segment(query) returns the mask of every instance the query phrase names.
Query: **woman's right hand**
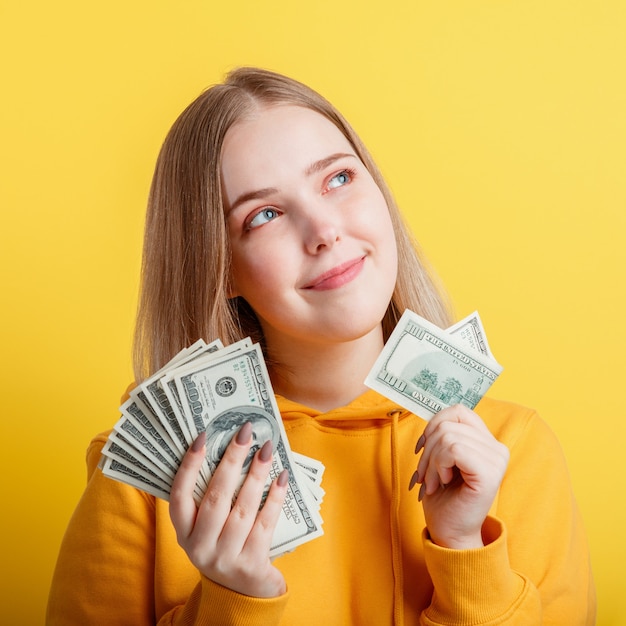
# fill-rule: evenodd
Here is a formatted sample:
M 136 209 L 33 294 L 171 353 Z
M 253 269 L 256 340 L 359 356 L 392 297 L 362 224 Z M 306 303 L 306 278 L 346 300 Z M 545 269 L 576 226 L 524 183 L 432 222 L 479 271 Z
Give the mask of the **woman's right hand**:
M 201 573 L 213 581 L 242 594 L 257 597 L 275 597 L 286 592 L 286 583 L 280 571 L 272 565 L 269 554 L 272 537 L 287 490 L 288 476 L 286 469 L 273 482 L 263 507 L 259 510 L 266 482 L 272 463 L 272 445 L 269 440 L 256 454 L 234 504 L 231 503 L 241 478 L 241 470 L 252 443 L 252 425 L 246 422 L 231 441 L 210 481 L 200 507 L 196 506 L 193 496 L 194 489 L 205 454 L 205 433 L 201 434 L 184 456 L 173 483 L 170 495 L 170 515 L 177 534 L 178 542 Z

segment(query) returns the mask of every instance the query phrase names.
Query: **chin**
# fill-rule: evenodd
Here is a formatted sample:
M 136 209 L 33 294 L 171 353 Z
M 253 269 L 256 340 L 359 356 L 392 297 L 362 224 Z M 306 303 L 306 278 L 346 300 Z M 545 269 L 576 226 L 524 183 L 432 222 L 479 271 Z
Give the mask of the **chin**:
M 329 340 L 339 343 L 345 343 L 354 342 L 371 337 L 375 337 L 382 336 L 382 319 L 372 324 L 355 325 L 351 324 L 341 328 L 335 328 L 333 332 L 328 332 Z

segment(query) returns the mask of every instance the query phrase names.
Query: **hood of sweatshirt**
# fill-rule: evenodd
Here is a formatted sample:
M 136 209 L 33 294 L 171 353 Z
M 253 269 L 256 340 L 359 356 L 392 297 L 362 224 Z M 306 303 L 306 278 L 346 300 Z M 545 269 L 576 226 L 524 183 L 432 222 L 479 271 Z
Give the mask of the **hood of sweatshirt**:
M 407 410 L 373 390 L 368 390 L 347 405 L 325 412 L 319 411 L 277 395 L 277 402 L 286 427 L 294 425 L 301 420 L 307 420 L 314 419 L 319 423 L 329 427 L 335 427 L 339 429 L 354 429 L 377 428 L 390 423 L 394 415 L 399 419 L 409 414 Z

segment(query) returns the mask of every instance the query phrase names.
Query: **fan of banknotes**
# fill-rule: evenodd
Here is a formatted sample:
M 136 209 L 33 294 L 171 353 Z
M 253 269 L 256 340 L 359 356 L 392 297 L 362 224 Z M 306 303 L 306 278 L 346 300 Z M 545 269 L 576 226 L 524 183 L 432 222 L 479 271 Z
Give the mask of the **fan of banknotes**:
M 197 503 L 202 499 L 209 480 L 229 442 L 243 424 L 249 421 L 253 427 L 253 444 L 242 471 L 242 483 L 255 452 L 268 440 L 272 440 L 274 453 L 268 484 L 286 468 L 289 473 L 288 492 L 272 542 L 270 556 L 277 556 L 323 534 L 320 508 L 324 493 L 321 484 L 324 468 L 322 462 L 291 451 L 260 346 L 246 339 L 225 347 L 218 339 L 208 344 L 202 340 L 183 350 L 160 370 L 133 390 L 129 398 L 120 408 L 121 416 L 104 446 L 100 466 L 104 474 L 167 501 L 172 482 L 185 452 L 199 434 L 206 431 L 206 456 L 194 493 Z M 365 384 L 426 420 L 447 406 L 458 403 L 474 407 L 503 369 L 491 354 L 479 314 L 475 312 L 448 329 L 442 330 L 411 311 L 406 310 L 366 379 Z
M 129 398 L 120 408 L 121 416 L 103 448 L 100 466 L 105 475 L 168 501 L 172 482 L 185 452 L 199 434 L 206 431 L 206 456 L 195 489 L 196 502 L 201 500 L 211 476 L 229 442 L 244 423 L 251 422 L 253 429 L 253 444 L 242 470 L 242 482 L 255 452 L 268 440 L 272 440 L 274 453 L 267 486 L 286 468 L 289 473 L 288 491 L 273 538 L 270 555 L 278 556 L 322 534 L 322 521 L 319 511 L 324 492 L 321 485 L 324 466 L 318 461 L 291 451 L 260 347 L 246 339 L 226 347 L 218 340 L 208 344 L 201 340 L 183 350 L 160 370 L 132 391 Z

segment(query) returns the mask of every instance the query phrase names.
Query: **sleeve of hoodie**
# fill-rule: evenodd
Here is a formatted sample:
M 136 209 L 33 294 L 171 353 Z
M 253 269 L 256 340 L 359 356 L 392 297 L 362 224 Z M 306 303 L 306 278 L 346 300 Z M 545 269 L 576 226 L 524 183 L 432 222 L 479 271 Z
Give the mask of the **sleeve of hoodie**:
M 458 551 L 442 548 L 432 543 L 424 532 L 425 559 L 435 587 L 432 602 L 422 615 L 421 622 L 424 626 L 473 624 L 517 626 L 546 625 L 592 626 L 595 622 L 596 601 L 587 542 L 580 514 L 573 495 L 569 474 L 561 447 L 553 433 L 534 411 L 527 410 L 522 420 L 514 420 L 517 426 L 505 430 L 501 440 L 509 446 L 511 454 L 508 468 L 498 496 L 494 517 L 488 517 L 483 528 L 486 544 L 485 548 Z
M 92 443 L 87 453 L 88 483 L 69 523 L 61 547 L 49 595 L 46 625 L 55 626 L 114 624 L 133 626 L 176 625 L 265 626 L 279 623 L 288 595 L 270 599 L 250 598 L 224 588 L 197 574 L 198 583 L 184 602 L 157 613 L 158 601 L 155 597 L 155 536 L 155 499 L 141 491 L 105 477 L 97 466 L 106 437 L 98 437 Z M 172 563 L 171 577 L 176 578 L 176 564 Z

